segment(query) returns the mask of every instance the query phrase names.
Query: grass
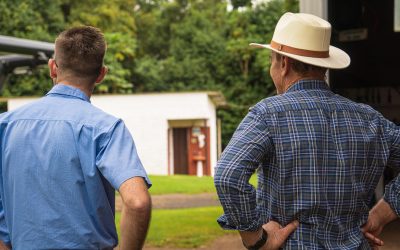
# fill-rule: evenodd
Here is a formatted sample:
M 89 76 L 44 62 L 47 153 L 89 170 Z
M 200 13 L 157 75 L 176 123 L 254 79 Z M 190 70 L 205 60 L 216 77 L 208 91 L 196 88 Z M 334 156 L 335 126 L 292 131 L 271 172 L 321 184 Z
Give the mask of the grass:
M 179 248 L 193 248 L 206 245 L 218 237 L 227 233 L 227 231 L 222 230 L 217 223 L 216 220 L 223 212 L 221 207 L 203 207 L 199 208 L 179 209 L 157 209 L 153 210 L 150 228 L 146 241 L 146 245 Z M 116 213 L 116 222 L 118 233 L 119 234 L 120 213 Z
M 147 245 L 160 247 L 185 248 L 193 248 L 206 245 L 216 238 L 228 233 L 235 233 L 232 231 L 225 231 L 220 228 L 216 221 L 219 216 L 223 214 L 222 207 L 203 207 L 199 208 L 173 209 L 153 209 L 151 223 L 146 241 Z M 150 178 L 153 184 L 149 191 L 153 195 L 178 194 L 176 193 L 185 194 L 216 193 L 212 177 L 208 176 L 200 177 L 183 175 L 163 176 L 151 175 Z M 119 236 L 120 215 L 121 216 L 120 212 L 116 212 L 116 224 Z M 256 186 L 257 180 L 256 174 L 249 179 L 252 185 Z
M 185 194 L 213 193 L 217 192 L 216 191 L 214 185 L 212 176 L 206 176 L 202 177 L 183 175 L 160 176 L 154 175 L 149 176 L 149 177 L 153 185 L 150 189 L 150 193 L 153 195 L 170 194 L 174 194 L 178 193 Z
M 215 193 L 216 192 L 213 181 L 213 177 L 209 176 L 200 177 L 194 176 L 182 175 L 160 176 L 154 175 L 150 175 L 149 177 L 153 184 L 150 190 L 151 195 L 174 194 L 178 194 L 176 193 L 185 194 Z M 250 183 L 255 186 L 257 181 L 256 175 L 253 175 L 250 180 Z

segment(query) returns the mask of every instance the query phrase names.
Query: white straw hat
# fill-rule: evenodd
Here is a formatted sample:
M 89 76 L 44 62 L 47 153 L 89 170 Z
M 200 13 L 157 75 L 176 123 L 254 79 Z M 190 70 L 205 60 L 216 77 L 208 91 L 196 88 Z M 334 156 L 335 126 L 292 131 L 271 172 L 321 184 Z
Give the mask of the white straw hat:
M 277 24 L 270 44 L 265 44 L 251 43 L 249 46 L 270 49 L 278 53 L 302 62 L 309 64 L 326 68 L 336 69 L 345 68 L 350 64 L 350 58 L 347 53 L 340 49 L 330 45 L 331 29 L 330 23 L 314 15 L 302 13 L 285 13 L 280 19 Z

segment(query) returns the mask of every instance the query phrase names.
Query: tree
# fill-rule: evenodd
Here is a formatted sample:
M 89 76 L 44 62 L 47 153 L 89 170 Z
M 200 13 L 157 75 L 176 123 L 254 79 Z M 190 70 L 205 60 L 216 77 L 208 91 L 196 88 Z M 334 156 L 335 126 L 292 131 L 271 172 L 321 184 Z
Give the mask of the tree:
M 0 2 L 0 29 L 2 35 L 14 36 L 19 38 L 23 38 L 46 41 L 52 42 L 55 34 L 61 31 L 65 24 L 63 20 L 61 12 L 58 7 L 60 3 L 58 0 L 51 1 L 49 0 L 40 1 L 30 0 L 4 0 Z M 43 95 L 50 89 L 52 85 L 51 81 L 48 77 L 48 72 L 45 67 L 39 67 L 31 72 L 27 75 L 11 75 L 8 79 L 7 84 L 4 88 L 2 94 L 4 96 Z
M 230 1 L 233 8 L 236 9 L 241 8 L 239 7 L 251 6 L 252 4 L 251 0 L 232 0 Z
M 248 108 L 262 99 L 274 93 L 274 86 L 268 74 L 269 63 L 268 59 L 269 51 L 265 50 L 254 50 L 247 45 L 251 42 L 269 42 L 271 38 L 275 25 L 279 18 L 286 10 L 284 1 L 275 0 L 260 4 L 253 8 L 249 6 L 250 1 L 238 1 L 234 3 L 236 7 L 229 13 L 226 1 L 213 1 L 209 0 L 197 1 L 184 0 L 180 1 L 142 1 L 139 10 L 135 12 L 135 19 L 137 27 L 138 50 L 132 77 L 136 91 L 144 92 L 149 91 L 215 90 L 222 91 L 226 97 L 230 107 L 217 113 L 223 120 L 223 145 L 227 143 L 237 125 L 247 112 Z M 247 8 L 238 9 L 246 4 Z
M 104 32 L 108 45 L 108 52 L 105 59 L 106 64 L 110 70 L 108 76 L 103 84 L 97 87 L 96 92 L 101 93 L 128 93 L 132 92 L 133 87 L 131 83 L 132 66 L 136 50 L 136 30 L 135 21 L 132 13 L 135 6 L 134 2 L 129 0 L 90 0 L 86 1 L 68 0 L 44 0 L 40 1 L 30 0 L 4 0 L 0 2 L 0 29 L 3 35 L 53 42 L 56 36 L 67 27 L 82 25 L 88 25 L 99 27 Z M 2 93 L 3 96 L 39 95 L 43 95 L 51 88 L 52 83 L 48 76 L 47 66 L 43 66 L 33 70 L 29 76 L 17 75 L 11 75 Z
M 224 22 L 223 18 L 226 13 L 226 3 L 222 1 L 177 1 L 175 2 L 165 2 L 152 14 L 141 12 L 135 13 L 138 26 L 138 37 L 139 50 L 133 80 L 140 91 L 190 90 L 216 89 L 215 75 L 221 63 L 221 52 L 224 46 Z

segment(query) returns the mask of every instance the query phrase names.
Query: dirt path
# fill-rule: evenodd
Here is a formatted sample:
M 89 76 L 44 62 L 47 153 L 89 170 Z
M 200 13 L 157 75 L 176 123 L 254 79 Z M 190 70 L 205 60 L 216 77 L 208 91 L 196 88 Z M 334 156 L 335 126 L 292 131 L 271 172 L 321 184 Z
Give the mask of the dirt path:
M 221 206 L 216 195 L 211 193 L 206 193 L 202 194 L 194 194 L 190 195 L 186 194 L 179 194 L 157 195 L 152 195 L 152 203 L 153 209 L 165 209 L 188 208 L 196 207 L 215 206 Z M 121 212 L 122 206 L 122 201 L 120 196 L 116 196 L 116 210 Z

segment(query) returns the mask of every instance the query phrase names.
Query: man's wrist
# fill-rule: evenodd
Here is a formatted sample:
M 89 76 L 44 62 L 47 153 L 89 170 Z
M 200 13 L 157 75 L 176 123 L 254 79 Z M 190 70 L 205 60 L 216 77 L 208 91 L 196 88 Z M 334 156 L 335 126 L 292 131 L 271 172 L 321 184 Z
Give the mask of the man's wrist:
M 397 214 L 394 211 L 390 205 L 385 199 L 381 199 L 373 208 L 370 212 L 373 215 L 379 220 L 378 222 L 383 226 L 384 226 L 397 218 Z
M 244 241 L 243 240 L 243 245 L 249 250 L 258 250 L 266 244 L 268 236 L 265 230 L 262 227 L 261 232 L 261 236 L 260 234 L 259 238 L 254 244 L 250 245 L 246 245 Z

